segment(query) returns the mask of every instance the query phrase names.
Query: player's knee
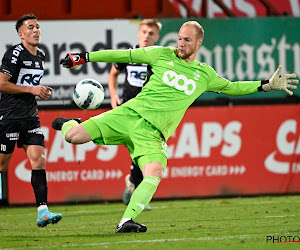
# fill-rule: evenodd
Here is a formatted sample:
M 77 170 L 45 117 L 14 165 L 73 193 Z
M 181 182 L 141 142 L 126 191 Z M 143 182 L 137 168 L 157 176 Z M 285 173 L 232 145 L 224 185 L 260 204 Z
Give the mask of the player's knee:
M 151 175 L 154 176 L 159 177 L 157 178 L 162 179 L 163 177 L 163 167 L 160 165 L 156 165 L 155 168 L 154 166 L 150 172 Z
M 161 163 L 157 162 L 153 162 L 146 164 L 142 169 L 142 170 L 144 177 L 147 176 L 154 176 L 160 178 L 158 179 L 162 179 L 163 177 L 163 165 Z
M 161 169 L 156 170 L 153 176 L 155 176 L 159 178 L 160 178 L 160 181 L 163 177 L 163 168 Z
M 69 130 L 65 135 L 65 140 L 70 143 L 72 143 L 73 136 L 70 132 Z
M 80 144 L 79 137 L 75 132 L 74 134 L 72 130 L 71 130 L 67 132 L 65 136 L 65 140 L 70 143 L 73 144 Z
M 65 135 L 65 140 L 70 143 L 75 144 L 77 144 L 78 133 L 79 134 L 75 128 L 75 126 L 73 127 L 68 131 L 67 132 Z
M 66 133 L 64 136 L 65 140 L 70 143 L 75 144 L 82 144 L 91 141 L 91 138 L 83 126 L 79 124 L 73 127 L 68 131 Z

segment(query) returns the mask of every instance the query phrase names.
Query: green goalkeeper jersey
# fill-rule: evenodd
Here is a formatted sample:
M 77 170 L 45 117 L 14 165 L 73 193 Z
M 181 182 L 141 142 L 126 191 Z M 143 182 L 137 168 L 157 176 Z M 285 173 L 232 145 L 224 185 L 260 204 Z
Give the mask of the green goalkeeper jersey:
M 208 91 L 238 96 L 256 93 L 261 85 L 261 81 L 252 81 L 230 82 L 229 80 L 219 77 L 217 73 L 209 65 L 196 61 L 188 63 L 181 59 L 177 56 L 177 48 L 169 47 L 152 46 L 138 49 L 124 50 L 107 50 L 89 53 L 89 58 L 91 62 L 110 62 L 133 63 L 144 63 L 151 66 L 151 72 L 148 72 L 147 83 L 136 97 L 127 102 L 123 105 L 133 110 L 160 130 L 166 140 L 170 137 L 177 127 L 182 119 L 187 109 L 203 92 Z

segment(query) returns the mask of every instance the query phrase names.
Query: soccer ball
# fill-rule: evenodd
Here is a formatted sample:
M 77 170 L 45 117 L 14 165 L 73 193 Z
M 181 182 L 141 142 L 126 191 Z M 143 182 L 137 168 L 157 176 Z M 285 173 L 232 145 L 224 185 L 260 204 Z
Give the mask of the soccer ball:
M 102 103 L 104 99 L 104 89 L 102 85 L 96 80 L 92 79 L 84 79 L 82 80 L 76 84 L 73 95 L 73 99 L 75 103 L 79 108 L 87 110 L 95 109 L 99 107 Z

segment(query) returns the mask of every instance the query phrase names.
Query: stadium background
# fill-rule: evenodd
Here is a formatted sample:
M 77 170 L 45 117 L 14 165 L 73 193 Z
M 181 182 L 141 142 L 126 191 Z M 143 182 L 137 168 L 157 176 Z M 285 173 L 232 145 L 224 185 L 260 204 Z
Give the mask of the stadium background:
M 69 51 L 86 51 L 123 48 L 138 42 L 136 36 L 140 18 L 158 17 L 163 25 L 158 44 L 165 46 L 176 46 L 177 31 L 185 20 L 198 20 L 205 28 L 205 39 L 197 56 L 198 60 L 208 63 L 222 76 L 232 80 L 252 80 L 269 78 L 279 64 L 283 65 L 284 73 L 296 73 L 300 76 L 300 13 L 298 0 L 280 1 L 262 1 L 256 0 L 192 1 L 159 0 L 143 2 L 133 0 L 85 1 L 68 0 L 40 1 L 31 5 L 27 2 L 12 0 L 0 0 L 0 51 L 1 57 L 9 46 L 19 42 L 14 26 L 16 20 L 25 13 L 35 13 L 40 21 L 42 32 L 42 42 L 41 47 L 47 54 L 45 66 L 46 71 L 42 83 L 54 88 L 51 100 L 39 103 L 41 120 L 46 140 L 49 202 L 58 202 L 105 200 L 120 200 L 124 187 L 124 177 L 129 171 L 130 160 L 125 147 L 102 147 L 91 144 L 73 146 L 64 142 L 59 134 L 51 129 L 51 121 L 58 116 L 80 116 L 84 119 L 108 109 L 110 103 L 107 82 L 110 65 L 102 63 L 92 63 L 70 71 L 61 69 L 57 61 Z M 282 92 L 260 93 L 251 96 L 231 98 L 227 96 L 208 93 L 203 94 L 188 111 L 186 116 L 168 143 L 169 162 L 165 177 L 154 198 L 197 197 L 290 193 L 300 193 L 300 156 L 299 105 L 300 89 L 291 98 Z M 34 197 L 30 182 L 30 167 L 22 150 L 16 149 L 7 176 L 2 182 L 4 189 L 0 194 L 10 204 L 34 203 Z M 100 110 L 94 111 L 80 111 L 72 102 L 72 93 L 74 85 L 80 80 L 87 77 L 97 78 L 106 88 L 106 99 Z

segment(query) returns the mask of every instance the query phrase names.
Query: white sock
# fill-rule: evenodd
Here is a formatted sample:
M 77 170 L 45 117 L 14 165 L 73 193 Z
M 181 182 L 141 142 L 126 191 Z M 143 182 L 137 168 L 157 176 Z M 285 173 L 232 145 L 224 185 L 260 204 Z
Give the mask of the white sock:
M 48 209 L 47 205 L 40 205 L 38 208 L 38 212 L 41 210 L 45 209 L 49 210 Z
M 121 226 L 126 222 L 132 219 L 130 218 L 122 218 L 119 224 L 119 226 Z

